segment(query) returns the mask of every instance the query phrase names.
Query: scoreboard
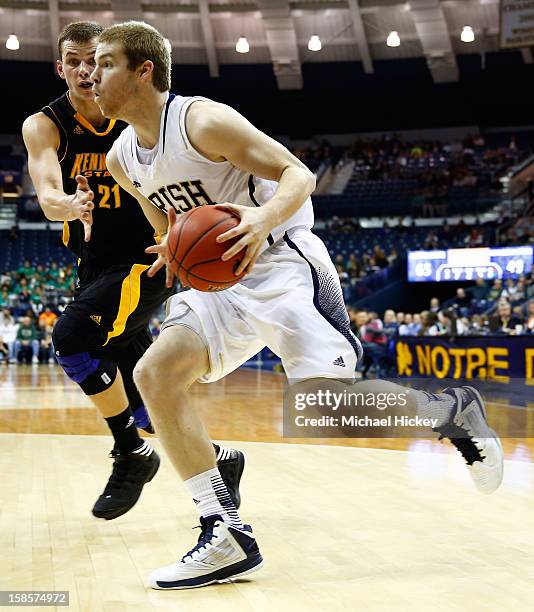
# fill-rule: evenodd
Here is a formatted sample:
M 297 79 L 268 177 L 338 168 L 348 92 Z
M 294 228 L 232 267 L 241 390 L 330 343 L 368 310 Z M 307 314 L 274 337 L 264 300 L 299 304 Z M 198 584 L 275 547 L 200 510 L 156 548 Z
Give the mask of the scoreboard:
M 408 252 L 408 282 L 417 282 L 471 281 L 481 278 L 487 280 L 512 278 L 517 279 L 520 275 L 527 274 L 531 269 L 533 261 L 533 246 L 513 246 L 492 248 L 487 247 Z

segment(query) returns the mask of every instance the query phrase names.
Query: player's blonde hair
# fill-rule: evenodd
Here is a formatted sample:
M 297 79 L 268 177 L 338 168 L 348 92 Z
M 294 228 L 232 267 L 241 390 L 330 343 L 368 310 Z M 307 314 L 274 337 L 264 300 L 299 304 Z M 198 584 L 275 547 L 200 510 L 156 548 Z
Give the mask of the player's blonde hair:
M 171 82 L 171 61 L 170 54 L 165 44 L 165 40 L 161 33 L 145 22 L 129 21 L 108 27 L 102 33 L 99 38 L 99 43 L 121 43 L 123 51 L 128 60 L 128 68 L 133 71 L 148 59 L 154 63 L 153 77 L 153 85 L 160 92 L 169 91 Z

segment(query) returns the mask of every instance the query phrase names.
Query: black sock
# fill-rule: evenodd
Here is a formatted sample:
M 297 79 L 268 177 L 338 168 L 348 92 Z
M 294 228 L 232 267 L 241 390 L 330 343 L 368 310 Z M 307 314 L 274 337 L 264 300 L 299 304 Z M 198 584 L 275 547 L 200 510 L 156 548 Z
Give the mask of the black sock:
M 217 456 L 220 450 L 220 446 L 212 442 L 214 449 L 215 454 L 217 458 Z
M 130 406 L 128 406 L 122 413 L 105 419 L 112 433 L 115 443 L 116 448 L 123 453 L 127 453 L 141 446 L 143 442 L 138 433 Z

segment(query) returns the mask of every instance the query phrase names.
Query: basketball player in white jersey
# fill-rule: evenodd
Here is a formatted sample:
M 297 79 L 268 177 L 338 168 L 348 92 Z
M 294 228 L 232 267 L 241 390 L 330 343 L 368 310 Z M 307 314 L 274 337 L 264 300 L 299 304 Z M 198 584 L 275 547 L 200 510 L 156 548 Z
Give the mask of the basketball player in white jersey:
M 239 235 L 239 240 L 223 257 L 244 250 L 241 266 L 248 274 L 238 285 L 214 294 L 188 290 L 171 298 L 161 334 L 136 367 L 135 379 L 168 455 L 196 503 L 202 528 L 197 545 L 178 561 L 153 572 L 149 580 L 154 589 L 192 588 L 255 572 L 263 561 L 250 527 L 242 523 L 217 469 L 213 448 L 199 415 L 193 410 L 188 390 L 194 382 L 209 383 L 223 378 L 266 345 L 280 356 L 289 380 L 350 379 L 362 350 L 351 331 L 336 272 L 323 242 L 310 231 L 314 219 L 310 197 L 315 185 L 314 175 L 285 148 L 255 128 L 232 108 L 204 99 L 170 95 L 170 57 L 160 33 L 146 23 L 130 22 L 109 27 L 101 36 L 96 53 L 96 67 L 92 75 L 97 102 L 105 116 L 124 120 L 130 124 L 116 141 L 108 157 L 108 169 L 124 188 L 136 187 L 140 205 L 149 212 L 155 206 L 163 212 L 154 229 L 163 234 L 167 228 L 165 211 L 172 226 L 177 216 L 199 205 L 223 204 L 241 218 L 240 224 L 219 238 L 220 242 Z M 406 389 L 386 381 L 368 381 L 356 384 L 363 393 L 392 392 L 407 395 L 409 406 L 418 416 L 437 419 L 435 430 L 452 441 L 465 458 L 477 487 L 486 493 L 495 490 L 502 480 L 502 451 L 496 434 L 487 426 L 483 400 L 472 387 L 448 388 L 438 395 Z M 160 255 L 151 272 L 165 265 L 165 237 L 161 245 L 147 249 Z

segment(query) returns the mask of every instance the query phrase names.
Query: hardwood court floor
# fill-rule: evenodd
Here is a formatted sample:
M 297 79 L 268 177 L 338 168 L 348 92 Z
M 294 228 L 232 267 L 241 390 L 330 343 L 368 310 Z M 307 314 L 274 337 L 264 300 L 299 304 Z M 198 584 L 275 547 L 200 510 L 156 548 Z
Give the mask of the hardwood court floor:
M 383 438 L 288 439 L 282 436 L 282 398 L 284 379 L 281 375 L 241 369 L 218 383 L 206 385 L 194 385 L 193 390 L 195 409 L 202 414 L 213 439 L 258 442 L 325 444 L 396 450 L 425 450 L 429 452 L 457 452 L 447 443 L 440 443 L 431 432 L 429 439 Z M 31 433 L 108 435 L 108 428 L 91 403 L 56 365 L 28 366 L 0 365 L 0 432 L 19 433 Z M 491 423 L 500 432 L 507 459 L 534 461 L 534 387 L 532 387 L 532 401 L 525 407 L 511 406 L 499 396 L 495 402 L 488 401 L 488 412 Z M 510 437 L 510 432 L 525 431 L 521 438 Z
M 534 588 L 534 467 L 531 441 L 508 441 L 504 485 L 492 497 L 477 494 L 459 457 L 445 445 L 423 440 L 357 440 L 360 447 L 323 444 L 283 444 L 281 436 L 280 401 L 281 379 L 242 370 L 222 384 L 199 387 L 197 395 L 214 437 L 229 440 L 248 455 L 243 485 L 242 517 L 253 525 L 267 566 L 247 580 L 188 591 L 160 592 L 145 588 L 144 578 L 152 569 L 176 560 L 193 546 L 199 531 L 190 531 L 197 521 L 194 507 L 165 458 L 158 476 L 147 487 L 138 505 L 128 514 L 110 523 L 93 519 L 89 511 L 109 474 L 110 460 L 105 458 L 111 444 L 93 409 L 55 366 L 0 369 L 0 477 L 0 590 L 63 589 L 71 592 L 70 610 L 115 612 L 154 610 L 287 611 L 445 611 L 532 610 Z M 406 450 L 362 448 L 388 442 Z

